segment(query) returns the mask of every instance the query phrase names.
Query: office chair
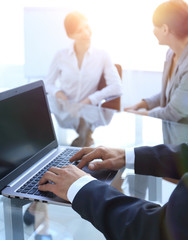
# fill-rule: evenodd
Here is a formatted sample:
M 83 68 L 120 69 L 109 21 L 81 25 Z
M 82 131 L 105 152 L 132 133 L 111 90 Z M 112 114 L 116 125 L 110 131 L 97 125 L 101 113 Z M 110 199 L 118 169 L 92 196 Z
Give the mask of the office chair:
M 99 108 L 101 107 L 113 109 L 120 111 L 121 109 L 121 97 L 119 96 L 112 96 L 104 99 L 98 104 Z M 104 77 L 104 74 L 102 74 L 98 87 L 98 90 L 100 90 L 106 86 L 106 81 Z M 115 68 L 116 67 L 120 77 L 122 80 L 122 68 L 120 64 L 115 64 Z

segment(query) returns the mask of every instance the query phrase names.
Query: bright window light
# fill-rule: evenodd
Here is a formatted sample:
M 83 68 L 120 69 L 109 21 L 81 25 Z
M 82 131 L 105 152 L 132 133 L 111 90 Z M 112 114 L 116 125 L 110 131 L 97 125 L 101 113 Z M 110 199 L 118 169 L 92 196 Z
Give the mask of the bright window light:
M 24 65 L 24 19 L 23 17 L 24 7 L 47 7 L 51 8 L 56 7 L 62 7 L 69 8 L 80 11 L 88 16 L 93 32 L 93 44 L 101 47 L 107 50 L 110 54 L 114 61 L 120 63 L 125 69 L 153 71 L 162 71 L 164 61 L 167 48 L 166 46 L 159 46 L 157 40 L 153 35 L 152 16 L 154 10 L 160 3 L 165 1 L 159 0 L 133 0 L 129 1 L 125 0 L 72 0 L 67 1 L 57 0 L 8 0 L 0 2 L 0 20 L 1 38 L 0 51 L 1 53 L 0 64 L 9 64 Z

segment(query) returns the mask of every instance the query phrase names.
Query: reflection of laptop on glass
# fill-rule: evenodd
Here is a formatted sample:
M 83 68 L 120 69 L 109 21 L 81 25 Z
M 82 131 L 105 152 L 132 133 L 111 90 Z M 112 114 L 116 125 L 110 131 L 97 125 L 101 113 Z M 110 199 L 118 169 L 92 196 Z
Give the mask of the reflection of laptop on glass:
M 77 152 L 80 148 L 62 147 L 58 146 L 53 126 L 43 83 L 41 80 L 36 82 L 7 91 L 0 94 L 0 175 L 0 188 L 1 192 L 4 196 L 13 197 L 60 204 L 70 204 L 50 193 L 38 192 L 38 182 L 39 180 L 46 170 L 52 166 L 63 166 L 63 160 L 69 164 L 68 159 Z M 116 172 L 105 171 L 100 174 L 100 172 L 93 172 L 92 175 L 103 181 L 110 183 Z M 86 167 L 84 170 L 87 171 Z

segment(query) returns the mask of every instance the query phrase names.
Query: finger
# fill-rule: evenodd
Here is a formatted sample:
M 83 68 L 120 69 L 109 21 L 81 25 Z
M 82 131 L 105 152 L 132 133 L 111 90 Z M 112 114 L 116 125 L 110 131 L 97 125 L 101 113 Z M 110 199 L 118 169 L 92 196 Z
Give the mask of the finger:
M 57 175 L 60 175 L 62 171 L 62 168 L 67 167 L 65 166 L 60 168 L 56 167 L 52 167 L 47 171 L 49 171 Z
M 54 184 L 46 183 L 48 184 L 39 185 L 38 188 L 40 191 L 49 191 L 54 193 L 55 191 L 55 185 Z
M 93 150 L 93 148 L 92 148 L 87 147 L 83 148 L 68 160 L 71 162 L 77 161 L 81 159 L 82 159 L 83 156 L 87 154 Z
M 39 184 L 43 184 L 49 181 L 51 181 L 55 183 L 57 179 L 57 175 L 49 171 L 47 171 L 42 177 L 39 182 Z
M 80 161 L 77 166 L 78 168 L 82 168 L 87 165 L 88 165 L 88 163 L 95 159 L 102 159 L 102 151 L 101 153 L 100 149 L 97 148 L 95 149 L 82 157 Z

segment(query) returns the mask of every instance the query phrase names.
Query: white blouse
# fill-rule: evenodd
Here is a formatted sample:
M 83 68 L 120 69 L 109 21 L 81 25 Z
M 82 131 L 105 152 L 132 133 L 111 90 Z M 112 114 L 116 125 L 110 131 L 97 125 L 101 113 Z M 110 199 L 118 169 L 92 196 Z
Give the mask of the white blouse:
M 118 73 L 116 68 L 108 55 L 105 51 L 93 48 L 89 48 L 84 57 L 82 64 L 80 68 L 78 67 L 78 63 L 74 49 L 72 44 L 70 48 L 64 49 L 59 51 L 52 62 L 48 75 L 45 80 L 46 89 L 50 94 L 55 95 L 57 91 L 62 91 L 68 98 L 70 100 L 77 102 L 79 102 L 88 97 L 91 101 L 93 105 L 97 105 L 101 100 L 107 97 L 117 95 L 121 95 L 122 93 L 121 81 Z M 102 74 L 103 72 L 105 77 L 107 86 L 98 92 L 97 88 Z

